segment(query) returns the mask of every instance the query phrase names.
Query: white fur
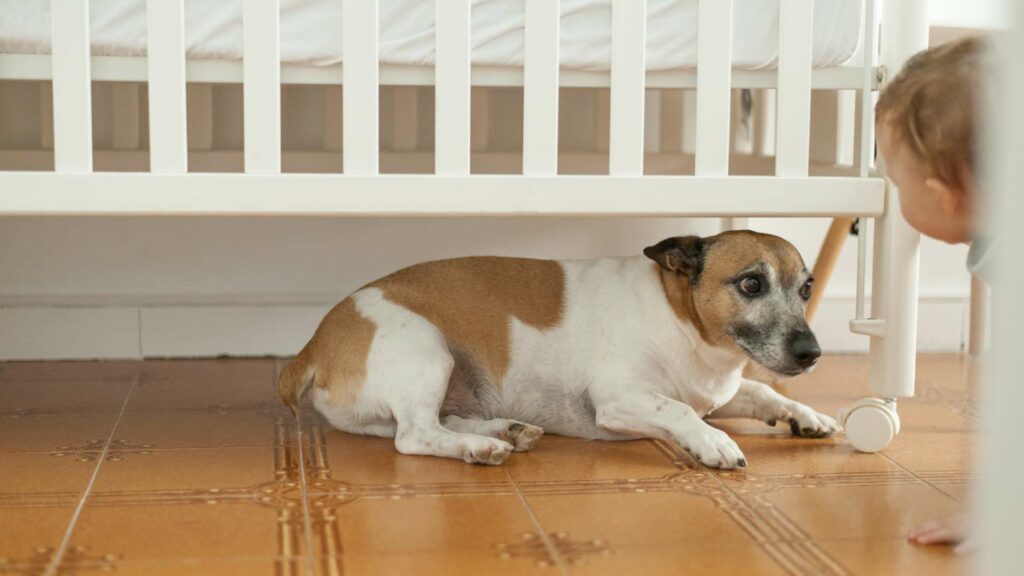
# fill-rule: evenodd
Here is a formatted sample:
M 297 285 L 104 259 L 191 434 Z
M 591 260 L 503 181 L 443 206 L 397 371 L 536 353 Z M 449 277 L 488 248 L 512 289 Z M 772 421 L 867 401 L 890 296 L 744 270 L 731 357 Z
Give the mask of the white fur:
M 708 466 L 728 468 L 745 465 L 741 451 L 725 433 L 707 424 L 702 418 L 720 409 L 727 414 L 773 420 L 799 416 L 800 426 L 836 430 L 834 421 L 769 390 L 773 396 L 740 377 L 747 358 L 733 347 L 715 347 L 702 341 L 695 328 L 675 315 L 649 259 L 633 258 L 560 262 L 565 274 L 565 308 L 559 326 L 541 331 L 513 319 L 510 329 L 510 362 L 502 386 L 495 420 L 486 421 L 448 416 L 443 427 L 438 416 L 453 364 L 443 333 L 427 319 L 385 299 L 379 289 L 369 288 L 354 294 L 357 310 L 377 326 L 367 361 L 366 381 L 354 406 L 332 406 L 324 389 L 314 390 L 314 404 L 334 426 L 350 432 L 395 437 L 399 452 L 462 458 L 468 462 L 501 463 L 512 450 L 531 446 L 536 439 L 519 438 L 525 422 L 532 424 L 527 435 L 540 437 L 536 426 L 560 434 L 607 440 L 652 436 L 677 442 Z

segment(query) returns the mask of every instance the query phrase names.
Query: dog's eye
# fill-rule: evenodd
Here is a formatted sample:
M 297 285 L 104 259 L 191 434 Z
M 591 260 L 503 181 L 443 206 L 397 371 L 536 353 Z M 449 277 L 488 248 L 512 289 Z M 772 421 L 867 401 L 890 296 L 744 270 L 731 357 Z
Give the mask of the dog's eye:
M 749 276 L 740 280 L 739 287 L 742 292 L 748 295 L 755 295 L 761 292 L 762 288 L 762 282 L 757 277 Z
M 810 299 L 812 292 L 813 280 L 808 280 L 800 289 L 799 293 L 802 299 L 806 301 Z

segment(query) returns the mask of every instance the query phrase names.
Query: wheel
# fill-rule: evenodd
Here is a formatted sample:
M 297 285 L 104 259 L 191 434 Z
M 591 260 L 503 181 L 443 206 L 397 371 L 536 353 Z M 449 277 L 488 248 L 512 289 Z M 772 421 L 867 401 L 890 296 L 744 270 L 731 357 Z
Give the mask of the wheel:
M 867 398 L 857 402 L 840 413 L 840 422 L 844 427 L 847 438 L 854 448 L 861 452 L 872 453 L 885 449 L 900 431 L 900 422 L 894 401 L 887 402 L 876 398 Z

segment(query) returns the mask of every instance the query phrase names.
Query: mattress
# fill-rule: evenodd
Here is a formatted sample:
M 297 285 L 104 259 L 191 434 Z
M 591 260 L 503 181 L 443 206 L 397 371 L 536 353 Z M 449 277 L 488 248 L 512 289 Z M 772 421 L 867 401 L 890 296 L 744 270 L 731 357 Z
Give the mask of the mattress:
M 342 0 L 280 0 L 281 61 L 322 67 L 342 62 Z M 698 0 L 647 0 L 646 66 L 649 71 L 696 68 Z M 561 0 L 561 68 L 605 72 L 610 66 L 611 32 L 611 0 Z M 380 59 L 383 64 L 433 65 L 435 4 L 430 0 L 380 0 Z M 474 65 L 522 66 L 524 58 L 524 0 L 472 0 L 471 39 Z M 242 0 L 185 0 L 185 32 L 188 59 L 240 60 L 242 52 Z M 735 68 L 754 69 L 774 67 L 778 57 L 779 0 L 733 0 L 733 64 Z M 91 0 L 91 54 L 110 56 L 144 56 L 146 52 L 146 0 Z M 862 0 L 814 0 L 812 65 L 817 68 L 842 65 L 856 52 L 861 34 Z M 50 52 L 50 0 L 0 0 L 0 53 L 45 54 Z

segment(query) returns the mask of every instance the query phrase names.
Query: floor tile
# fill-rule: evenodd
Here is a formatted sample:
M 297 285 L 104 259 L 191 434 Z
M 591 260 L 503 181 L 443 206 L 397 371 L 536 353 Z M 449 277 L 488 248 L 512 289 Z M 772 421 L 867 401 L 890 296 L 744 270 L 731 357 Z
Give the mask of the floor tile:
M 157 413 L 141 412 L 128 413 L 123 416 L 118 426 L 115 437 L 137 443 L 144 443 L 157 449 L 178 448 L 253 447 L 273 446 L 278 440 L 278 428 L 293 425 L 284 418 L 255 411 L 220 411 L 212 409 L 204 412 Z
M 732 435 L 746 458 L 748 465 L 743 471 L 747 473 L 756 474 L 785 476 L 797 474 L 840 474 L 870 472 L 901 472 L 903 471 L 880 454 L 866 454 L 858 452 L 841 436 L 825 439 L 814 439 L 795 437 L 787 432 L 781 435 Z
M 168 502 L 127 506 L 110 506 L 88 502 L 72 534 L 71 543 L 103 555 L 112 554 L 125 561 L 157 559 L 208 558 L 247 558 L 281 556 L 283 546 L 301 547 L 302 514 L 290 513 L 283 518 L 277 507 L 246 502 L 223 501 L 213 504 L 196 504 Z
M 0 373 L 0 381 L 80 381 L 113 380 L 129 381 L 137 374 L 142 363 L 138 361 L 13 361 L 3 363 L 3 369 Z
M 323 461 L 329 469 L 333 480 L 342 482 L 363 485 L 420 484 L 490 484 L 502 486 L 505 490 L 512 491 L 508 478 L 502 467 L 472 465 L 459 460 L 425 456 L 405 456 L 396 451 L 393 439 L 353 435 L 331 429 L 328 425 L 320 429 L 323 444 L 321 450 L 325 457 Z M 510 459 L 520 458 L 524 454 L 513 454 Z
M 391 440 L 336 432 L 313 411 L 304 410 L 301 446 L 294 418 L 279 404 L 274 387 L 275 360 L 148 361 L 144 363 L 0 363 L 0 559 L 0 572 L 40 573 L 60 541 L 135 374 L 141 374 L 70 544 L 62 570 L 75 574 L 304 574 L 306 552 L 314 553 L 314 574 L 687 574 L 954 573 L 964 566 L 945 549 L 916 548 L 903 540 L 910 526 L 964 509 L 976 479 L 973 443 L 978 436 L 976 364 L 958 355 L 921 356 L 918 396 L 899 402 L 903 433 L 881 454 L 857 454 L 842 435 L 821 441 L 791 437 L 787 428 L 750 420 L 711 421 L 737 441 L 750 463 L 744 471 L 724 472 L 704 469 L 671 442 L 601 442 L 549 435 L 531 452 L 515 454 L 501 467 L 473 466 L 456 460 L 399 455 Z M 784 383 L 782 391 L 830 415 L 869 394 L 865 356 L 828 356 L 816 372 Z M 308 551 L 299 465 L 301 452 L 307 476 L 313 548 Z
M 108 438 L 117 419 L 117 414 L 85 414 L 66 413 L 57 415 L 32 415 L 13 418 L 0 417 L 0 452 L 61 452 L 77 456 L 100 451 Z
M 572 541 L 590 542 L 599 541 L 613 548 L 625 547 L 673 545 L 688 542 L 735 541 L 746 542 L 749 538 L 725 511 L 711 499 L 698 494 L 684 493 L 680 490 L 671 492 L 585 493 L 550 495 L 527 495 L 527 502 L 545 530 L 557 534 L 563 534 Z
M 574 480 L 590 480 L 642 478 L 660 478 L 679 471 L 673 464 L 672 456 L 667 455 L 658 448 L 653 441 L 645 440 L 614 442 L 577 440 L 572 442 L 545 442 L 543 438 L 536 448 L 528 452 L 513 454 L 505 465 L 515 482 L 544 482 Z
M 977 443 L 979 435 L 960 432 L 919 432 L 909 431 L 900 433 L 882 454 L 896 463 L 914 472 L 939 471 L 969 471 L 976 467 Z
M 64 564 L 65 569 L 72 569 L 74 576 L 84 576 L 114 574 L 121 576 L 220 576 L 234 575 L 257 576 L 279 576 L 283 574 L 301 574 L 305 564 L 302 559 L 277 559 L 273 558 L 259 559 L 222 559 L 212 558 L 181 560 L 127 562 L 115 558 L 111 561 L 74 561 Z
M 272 387 L 275 379 L 276 360 L 269 358 L 255 358 L 251 359 L 216 359 L 146 360 L 141 364 L 142 381 L 159 380 L 172 380 L 182 382 L 201 382 L 220 385 L 231 382 L 265 382 L 268 387 Z
M 119 413 L 131 386 L 131 381 L 120 380 L 68 381 L 17 380 L 13 381 L 0 381 L 0 419 L 64 413 Z
M 543 576 L 557 576 L 561 572 L 553 564 L 545 549 L 534 554 L 503 558 L 501 551 L 491 551 L 377 555 L 345 554 L 340 560 L 345 576 L 405 576 L 413 574 L 425 576 L 462 576 L 490 575 L 527 576 L 535 574 Z M 317 562 L 315 574 L 332 575 L 331 566 Z
M 608 554 L 581 558 L 570 564 L 571 574 L 582 576 L 618 576 L 626 574 L 665 574 L 710 575 L 741 574 L 747 576 L 785 575 L 789 573 L 761 549 L 755 546 L 733 545 L 727 542 L 701 543 L 684 542 L 667 546 L 651 546 L 616 548 Z
M 516 495 L 454 495 L 443 497 L 413 497 L 396 500 L 389 498 L 369 499 L 365 498 L 341 505 L 335 511 L 340 539 L 346 554 L 356 555 L 461 552 L 494 550 L 497 545 L 519 542 L 524 534 L 535 534 L 535 529 L 527 510 Z
M 830 486 L 824 487 L 783 489 L 763 495 L 763 500 L 786 515 L 809 536 L 816 539 L 870 539 L 903 538 L 909 529 L 918 524 L 956 512 L 961 506 L 950 497 L 921 482 L 908 484 Z
M 3 480 L 0 484 L 0 502 L 12 495 L 39 495 L 42 502 L 49 501 L 76 504 L 92 476 L 96 468 L 95 455 L 86 461 L 72 455 L 62 457 L 44 453 L 11 453 L 0 455 L 0 476 Z
M 0 507 L 0 574 L 19 573 L 14 570 L 5 570 L 5 563 L 8 567 L 34 564 L 44 564 L 52 558 L 52 553 L 59 547 L 74 511 L 75 504 L 60 506 L 42 506 L 27 508 L 21 508 L 4 506 Z
M 824 540 L 817 543 L 825 550 L 854 574 L 863 575 L 886 574 L 915 574 L 935 576 L 968 574 L 969 559 L 953 554 L 949 547 L 926 547 L 910 544 L 905 539 L 889 539 L 855 540 Z
M 128 412 L 147 411 L 174 411 L 181 410 L 198 411 L 211 410 L 232 411 L 245 410 L 287 412 L 271 383 L 270 372 L 266 372 L 255 378 L 231 377 L 223 380 L 185 377 L 177 378 L 150 378 L 141 380 L 132 395 L 128 408 Z
M 142 491 L 197 491 L 223 495 L 232 494 L 243 496 L 256 486 L 265 483 L 270 484 L 275 482 L 275 473 L 284 473 L 289 463 L 281 460 L 274 448 L 213 448 L 207 449 L 157 450 L 143 454 L 135 452 L 125 454 L 123 460 L 104 463 L 93 489 L 94 496 L 113 494 L 136 493 Z M 299 482 L 297 470 L 291 470 L 293 483 Z

